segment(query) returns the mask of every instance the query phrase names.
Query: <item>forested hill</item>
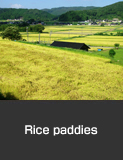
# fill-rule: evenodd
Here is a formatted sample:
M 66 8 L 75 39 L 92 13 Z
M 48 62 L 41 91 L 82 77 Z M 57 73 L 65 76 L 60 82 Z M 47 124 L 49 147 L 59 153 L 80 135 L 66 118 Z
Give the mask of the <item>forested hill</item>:
M 38 21 L 39 20 L 43 21 L 50 20 L 55 17 L 53 16 L 55 15 L 52 15 L 49 13 L 48 12 L 36 9 L 19 9 L 7 8 L 3 9 L 5 8 L 0 8 L 0 20 L 15 19 L 20 19 L 18 18 L 23 17 L 24 20 L 34 19 Z
M 82 7 L 63 7 L 48 9 L 42 9 L 42 10 L 54 15 L 60 15 L 65 13 L 69 11 L 83 10 L 87 10 L 96 9 L 100 7 L 89 6 L 85 7 L 80 6 Z
M 103 7 L 92 7 L 94 6 L 86 7 L 64 7 L 48 9 L 39 10 L 37 9 L 22 9 L 4 8 L 0 8 L 0 20 L 14 19 L 18 19 L 23 16 L 23 20 L 27 21 L 25 20 L 33 19 L 36 21 L 50 21 L 59 17 L 59 21 L 69 22 L 78 21 L 82 21 L 90 19 L 94 20 L 95 19 L 109 19 L 118 18 L 122 20 L 123 20 L 123 1 L 119 1 L 121 2 L 114 3 L 114 4 Z M 63 12 L 67 12 L 63 14 L 62 14 Z
M 99 9 L 88 10 L 82 11 L 70 11 L 64 14 L 63 14 L 59 17 L 59 21 L 83 21 L 89 19 L 107 19 L 118 18 L 122 20 L 123 20 L 123 1 L 115 3 L 114 4 L 99 8 Z

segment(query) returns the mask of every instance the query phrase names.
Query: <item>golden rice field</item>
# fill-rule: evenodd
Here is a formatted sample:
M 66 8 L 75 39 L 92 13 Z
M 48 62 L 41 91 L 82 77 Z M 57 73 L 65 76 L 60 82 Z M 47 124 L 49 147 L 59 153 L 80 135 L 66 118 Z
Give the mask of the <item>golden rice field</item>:
M 52 33 L 51 36 L 51 38 L 66 38 L 70 37 L 79 36 L 79 35 L 81 36 L 89 34 L 93 34 L 99 32 L 103 32 L 111 29 L 115 29 L 115 27 L 114 26 L 110 27 L 106 26 L 108 27 L 92 26 L 80 26 L 74 25 L 76 26 L 45 26 L 45 30 L 42 32 L 46 32 L 41 34 L 41 39 L 45 39 L 43 38 L 49 39 L 50 37 L 50 32 Z M 39 38 L 39 34 L 30 32 L 29 35 L 29 39 L 32 40 L 32 39 L 35 40 Z M 27 34 L 24 32 L 22 32 L 23 38 L 27 39 L 25 38 L 27 38 Z
M 9 92 L 13 95 L 20 100 L 123 100 L 123 67 L 117 65 L 111 64 L 109 59 L 106 59 L 98 57 L 87 55 L 87 52 L 83 51 L 81 53 L 75 53 L 74 50 L 62 50 L 58 48 L 27 44 L 12 41 L 4 40 L 0 40 L 0 87 L 1 93 L 5 95 Z
M 68 32 L 69 30 L 72 31 L 81 31 L 79 32 L 84 31 L 89 31 L 89 32 L 94 30 L 100 32 L 114 29 L 117 27 L 113 26 L 107 26 L 103 27 L 99 26 L 89 26 L 85 25 L 87 26 L 75 25 L 70 26 L 64 25 L 66 26 L 45 26 L 45 28 L 44 32 L 51 32 L 49 31 L 55 32 L 64 31 Z
M 122 46 L 123 48 L 123 37 L 121 36 L 103 36 L 97 35 L 93 35 L 91 36 L 76 38 L 75 38 L 64 40 L 66 41 L 73 42 L 77 41 L 76 42 L 80 43 L 84 43 L 88 45 L 95 46 L 102 46 L 107 47 L 105 46 L 114 47 L 115 42 L 116 43 L 119 43 L 121 48 Z
M 120 43 L 120 46 L 123 47 L 123 41 L 122 37 L 118 36 L 105 36 L 93 35 L 94 33 L 105 32 L 109 34 L 114 30 L 120 26 L 107 26 L 103 27 L 97 26 L 79 26 L 75 25 L 77 26 L 45 26 L 45 30 L 44 31 L 45 33 L 40 34 L 40 41 L 43 43 L 47 43 L 51 44 L 52 42 L 56 40 L 67 41 L 75 42 L 86 43 L 87 45 L 96 46 L 101 46 L 108 47 L 106 46 L 113 47 L 114 45 L 114 43 Z M 29 32 L 28 36 L 28 40 L 27 37 L 27 33 L 25 32 L 21 32 L 23 39 L 25 39 L 31 42 L 38 41 L 39 41 L 39 34 L 37 33 L 33 33 Z M 123 27 L 121 26 L 120 27 L 121 30 Z M 91 35 L 92 36 L 87 36 L 87 35 Z M 52 31 L 51 33 L 50 35 L 50 31 Z
M 73 42 L 84 43 L 91 46 L 100 46 L 109 47 L 113 47 L 115 43 L 119 43 L 121 48 L 122 46 L 123 48 L 123 37 L 121 36 L 102 36 L 98 35 L 84 36 L 82 34 L 82 38 L 81 35 L 78 35 L 79 36 L 81 37 L 77 37 L 77 36 L 76 34 L 72 35 L 74 34 L 52 34 L 50 38 L 50 35 L 46 34 L 44 34 L 44 33 L 40 35 L 40 41 L 44 42 L 43 43 L 47 42 L 45 43 L 50 43 L 50 44 L 54 41 L 58 40 L 59 41 L 64 41 L 68 42 L 66 41 Z M 39 41 L 39 34 L 30 34 L 28 41 L 32 42 L 37 41 Z M 27 40 L 27 35 L 24 35 L 23 38 Z
M 45 33 L 41 33 L 43 34 L 40 34 L 40 41 L 51 43 L 55 40 L 60 40 L 66 38 L 71 38 L 77 36 L 77 34 L 58 34 L 54 33 L 56 34 L 51 34 L 51 37 L 50 34 Z M 28 39 L 27 36 L 25 33 L 21 33 L 23 38 L 24 39 L 25 39 L 31 42 L 38 41 L 39 41 L 39 34 L 37 33 L 33 33 L 29 32 L 28 36 L 29 35 Z

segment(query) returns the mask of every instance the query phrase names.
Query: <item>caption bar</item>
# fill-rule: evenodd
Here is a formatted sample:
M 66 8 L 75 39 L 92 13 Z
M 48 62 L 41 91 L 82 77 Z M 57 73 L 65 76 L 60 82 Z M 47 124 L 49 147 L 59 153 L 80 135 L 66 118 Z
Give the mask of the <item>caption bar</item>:
M 53 127 L 52 131 L 53 135 L 53 136 L 62 135 L 84 135 L 82 134 L 89 135 L 96 135 L 98 134 L 97 127 L 84 127 L 83 125 L 79 125 L 76 127 L 73 125 L 71 125 L 71 126 L 67 128 L 65 127 Z M 50 130 L 49 127 L 37 127 L 34 125 L 25 125 L 25 134 L 28 135 L 26 134 L 37 135 L 35 134 L 39 135 L 43 135 L 42 134 L 46 135 L 50 134 Z

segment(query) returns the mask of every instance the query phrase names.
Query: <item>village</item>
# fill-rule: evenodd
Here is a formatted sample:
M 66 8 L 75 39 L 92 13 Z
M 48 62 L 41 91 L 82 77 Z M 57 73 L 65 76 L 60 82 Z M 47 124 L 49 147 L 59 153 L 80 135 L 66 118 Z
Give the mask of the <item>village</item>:
M 103 24 L 107 26 L 112 26 L 119 25 L 123 25 L 123 24 L 122 20 L 120 20 L 117 18 L 113 18 L 113 20 L 103 19 L 105 20 L 99 20 L 101 19 L 97 20 L 94 20 L 94 21 L 90 19 L 91 20 L 82 21 L 78 22 L 77 26 L 78 25 L 82 24 L 80 25 L 87 25 L 85 24 L 90 25 L 96 25 L 101 26 Z
M 57 21 L 51 22 L 45 21 L 47 22 L 40 21 L 36 21 L 33 19 L 26 21 L 23 20 L 23 17 L 18 18 L 20 19 L 8 19 L 4 21 L 0 21 L 0 24 L 19 24 L 25 22 L 29 24 L 30 25 L 34 25 L 38 24 L 45 25 L 50 25 L 48 24 L 52 25 L 50 24 L 55 25 L 90 25 L 105 26 L 110 26 L 123 25 L 123 21 L 118 19 L 119 18 L 114 18 L 111 20 L 106 19 L 102 20 L 101 19 L 95 20 L 97 19 L 93 20 L 89 19 L 89 20 L 74 22 L 61 22 Z

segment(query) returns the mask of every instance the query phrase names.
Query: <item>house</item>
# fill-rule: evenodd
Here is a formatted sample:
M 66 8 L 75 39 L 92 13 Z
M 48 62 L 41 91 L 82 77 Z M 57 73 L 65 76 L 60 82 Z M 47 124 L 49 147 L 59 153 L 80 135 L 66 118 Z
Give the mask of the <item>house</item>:
M 123 21 L 121 20 L 120 20 L 117 18 L 113 18 L 112 22 L 115 22 L 113 23 L 118 22 L 116 23 L 121 22 Z
M 80 43 L 68 42 L 59 41 L 55 41 L 50 45 L 53 46 L 60 47 L 64 47 L 76 49 L 84 50 L 89 51 L 87 50 L 91 48 L 84 43 Z
M 109 25 L 114 26 L 118 25 L 118 23 L 112 23 Z
M 92 20 L 90 18 L 89 20 L 85 20 L 88 22 L 92 22 Z
M 81 25 L 85 25 L 85 23 L 81 23 Z
M 98 23 L 95 22 L 91 23 L 91 25 L 98 25 L 96 24 Z
M 118 22 L 120 20 L 117 18 L 113 18 L 112 22 Z
M 87 24 L 90 25 L 91 25 L 91 23 Z

